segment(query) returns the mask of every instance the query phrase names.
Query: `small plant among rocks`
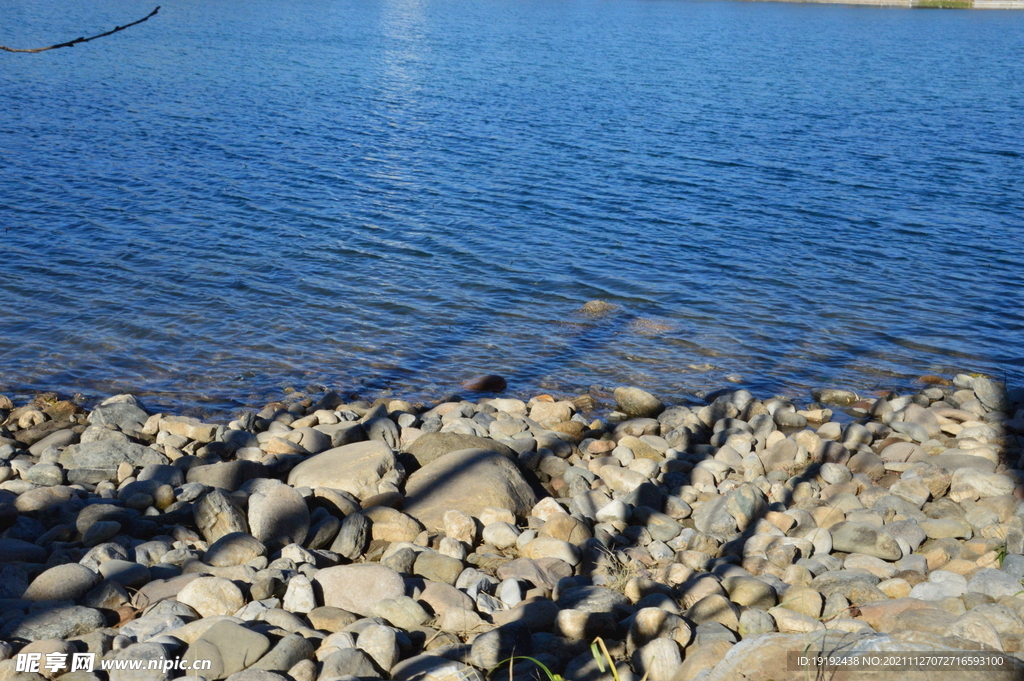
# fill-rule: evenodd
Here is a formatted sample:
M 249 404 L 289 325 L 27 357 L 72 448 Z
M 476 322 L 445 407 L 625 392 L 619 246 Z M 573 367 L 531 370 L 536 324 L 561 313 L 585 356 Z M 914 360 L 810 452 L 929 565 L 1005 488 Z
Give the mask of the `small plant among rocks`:
M 592 643 L 590 649 L 598 668 L 601 673 L 609 671 L 615 681 L 620 681 L 620 677 L 612 656 L 602 638 L 596 637 Z M 488 674 L 489 678 L 496 671 L 507 664 L 510 678 L 512 674 L 512 669 L 516 660 L 524 660 L 534 663 L 543 673 L 548 681 L 568 681 L 561 675 L 553 672 L 539 660 L 528 656 L 513 656 L 502 661 Z M 646 672 L 640 681 L 647 681 L 648 676 Z

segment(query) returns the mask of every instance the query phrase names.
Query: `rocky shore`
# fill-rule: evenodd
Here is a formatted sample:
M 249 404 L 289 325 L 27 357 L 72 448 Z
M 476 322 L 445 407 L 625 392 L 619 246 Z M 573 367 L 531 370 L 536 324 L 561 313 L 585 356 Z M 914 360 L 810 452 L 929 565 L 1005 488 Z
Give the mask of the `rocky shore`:
M 997 651 L 1024 661 L 1024 406 L 1024 395 L 985 377 L 960 374 L 950 381 L 935 377 L 920 393 L 861 396 L 840 390 L 816 391 L 810 404 L 755 396 L 744 390 L 720 391 L 704 405 L 668 405 L 637 387 L 618 388 L 609 414 L 591 396 L 463 399 L 425 405 L 399 400 L 347 401 L 336 393 L 295 394 L 223 425 L 170 414 L 152 414 L 132 395 L 113 396 L 89 411 L 51 394 L 20 405 L 0 399 L 0 680 L 157 681 L 182 676 L 239 681 L 478 681 L 487 677 L 518 680 L 547 678 L 538 663 L 569 681 L 712 681 L 816 678 L 786 662 L 789 652 L 859 653 Z M 833 678 L 1011 679 L 1019 672 L 916 670 L 888 676 L 845 671 Z M 172 670 L 102 669 L 101 661 L 180 659 Z M 69 670 L 73 653 L 95 653 L 94 671 Z M 600 637 L 618 669 L 607 669 L 590 649 Z M 185 672 L 184 665 L 208 659 L 209 669 Z M 24 665 L 32 652 L 43 662 L 34 672 Z M 469 388 L 504 388 L 492 377 Z

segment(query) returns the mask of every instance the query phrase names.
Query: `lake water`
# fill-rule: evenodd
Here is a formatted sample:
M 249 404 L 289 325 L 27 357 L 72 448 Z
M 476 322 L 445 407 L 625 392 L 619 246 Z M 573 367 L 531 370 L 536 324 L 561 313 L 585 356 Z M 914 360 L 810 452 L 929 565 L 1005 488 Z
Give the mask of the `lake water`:
M 87 45 L 35 55 L 0 55 L 0 392 L 79 391 L 90 397 L 131 390 L 156 405 L 226 409 L 280 395 L 281 387 L 319 384 L 370 395 L 439 396 L 479 372 L 505 375 L 511 393 L 572 392 L 637 383 L 673 401 L 729 385 L 798 396 L 818 385 L 870 390 L 911 386 L 923 374 L 978 370 L 1020 383 L 1024 366 L 1024 14 L 673 0 L 169 0 L 150 22 Z M 34 47 L 92 34 L 146 15 L 147 3 L 0 0 L 0 45 Z M 619 306 L 606 316 L 581 315 L 578 308 L 594 298 Z

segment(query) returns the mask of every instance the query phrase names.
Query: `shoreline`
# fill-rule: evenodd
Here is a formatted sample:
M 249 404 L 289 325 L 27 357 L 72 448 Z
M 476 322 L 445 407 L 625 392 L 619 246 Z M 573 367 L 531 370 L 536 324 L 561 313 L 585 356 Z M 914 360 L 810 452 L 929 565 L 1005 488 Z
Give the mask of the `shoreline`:
M 751 2 L 778 2 L 800 4 L 829 4 L 859 6 L 888 7 L 893 7 L 917 9 L 967 9 L 990 10 L 1024 10 L 1024 0 L 744 0 Z
M 514 371 L 500 390 L 475 387 L 474 383 L 485 375 L 463 380 L 467 374 L 442 383 L 419 384 L 409 380 L 400 385 L 387 385 L 373 375 L 338 382 L 288 377 L 254 386 L 239 385 L 238 390 L 213 393 L 191 388 L 144 387 L 124 381 L 74 383 L 53 389 L 38 381 L 29 384 L 11 383 L 0 386 L 0 395 L 23 404 L 38 399 L 49 401 L 70 401 L 79 407 L 90 411 L 111 395 L 125 393 L 133 395 L 153 412 L 164 412 L 227 423 L 233 415 L 247 410 L 258 411 L 271 402 L 291 401 L 299 394 L 314 397 L 331 391 L 351 400 L 379 400 L 402 399 L 418 405 L 434 404 L 456 398 L 508 397 L 528 401 L 537 395 L 548 394 L 560 400 L 589 395 L 607 412 L 614 408 L 613 388 L 606 377 L 575 376 L 573 380 L 521 385 Z M 871 398 L 887 392 L 908 392 L 951 383 L 948 377 L 960 373 L 956 366 L 931 367 L 931 373 L 908 375 L 886 375 L 847 382 L 835 380 L 813 382 L 806 380 L 786 382 L 766 376 L 705 378 L 674 387 L 664 385 L 644 387 L 669 403 L 687 406 L 701 405 L 718 392 L 743 389 L 765 397 L 770 396 L 795 402 L 811 401 L 814 389 L 843 389 Z M 985 376 L 1006 383 L 1009 379 L 1007 375 L 981 372 Z
M 294 394 L 221 423 L 148 410 L 131 394 L 107 398 L 90 410 L 67 400 L 38 398 L 21 405 L 0 399 L 0 679 L 35 654 L 92 654 L 97 668 L 68 681 L 118 681 L 99 664 L 131 659 L 211 660 L 208 681 L 323 681 L 345 677 L 430 681 L 477 679 L 514 654 L 532 656 L 569 681 L 598 680 L 590 643 L 600 638 L 625 678 L 659 681 L 797 681 L 807 670 L 789 668 L 790 650 L 835 651 L 841 640 L 845 654 L 988 651 L 1024 665 L 1024 392 L 978 375 L 959 374 L 902 394 L 863 395 L 832 388 L 814 390 L 811 401 L 759 396 L 733 386 L 709 392 L 704 404 L 670 405 L 639 387 L 618 386 L 605 405 L 590 396 L 503 398 L 504 378 L 486 375 L 464 385 L 463 400 L 417 404 L 398 398 L 353 401 L 337 393 Z M 1018 669 L 958 672 L 958 680 L 1010 680 Z M 526 681 L 533 663 L 520 661 L 511 678 Z M 43 681 L 43 675 L 23 671 L 19 681 Z

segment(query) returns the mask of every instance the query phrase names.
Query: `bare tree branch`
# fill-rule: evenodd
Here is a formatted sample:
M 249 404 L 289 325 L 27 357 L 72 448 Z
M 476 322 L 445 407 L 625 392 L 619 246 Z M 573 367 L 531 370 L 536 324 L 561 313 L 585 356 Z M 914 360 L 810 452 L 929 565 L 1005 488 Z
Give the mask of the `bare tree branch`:
M 150 14 L 141 19 L 123 26 L 117 26 L 113 29 L 104 33 L 94 36 L 88 38 L 80 37 L 71 41 L 40 48 L 28 49 L 15 49 L 0 45 L 0 50 L 17 53 L 37 53 L 54 49 L 66 47 L 72 47 L 77 44 L 89 42 L 96 39 L 108 36 L 136 25 L 143 23 L 158 13 L 160 6 L 157 6 Z

